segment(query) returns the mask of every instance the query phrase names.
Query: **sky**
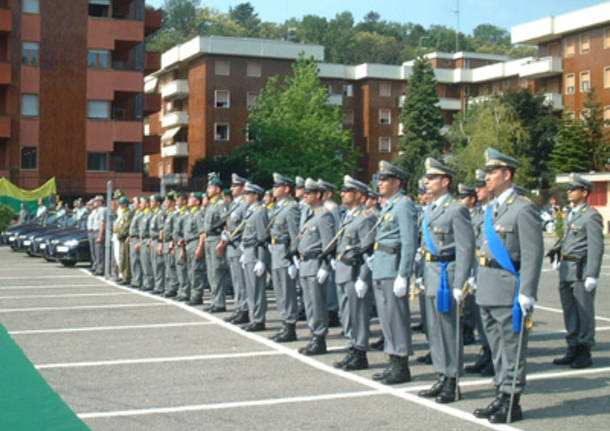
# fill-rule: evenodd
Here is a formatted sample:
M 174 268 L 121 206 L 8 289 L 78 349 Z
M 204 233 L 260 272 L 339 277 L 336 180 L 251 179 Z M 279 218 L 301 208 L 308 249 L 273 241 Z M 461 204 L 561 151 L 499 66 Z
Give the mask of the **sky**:
M 360 0 L 311 0 L 305 1 L 249 0 L 261 20 L 280 23 L 290 18 L 301 18 L 306 15 L 310 14 L 332 18 L 338 13 L 348 10 L 352 13 L 356 22 L 360 21 L 371 9 L 380 14 L 382 20 L 405 23 L 409 22 L 421 24 L 426 28 L 434 24 L 446 26 L 455 29 L 457 24 L 455 11 L 459 2 L 460 31 L 469 35 L 478 24 L 488 23 L 509 30 L 513 26 L 549 16 L 561 14 L 607 2 L 602 0 L 385 0 L 378 3 Z M 207 6 L 222 12 L 228 12 L 229 7 L 244 3 L 248 0 L 200 0 L 200 6 Z M 161 7 L 165 0 L 146 0 L 146 4 L 155 7 Z

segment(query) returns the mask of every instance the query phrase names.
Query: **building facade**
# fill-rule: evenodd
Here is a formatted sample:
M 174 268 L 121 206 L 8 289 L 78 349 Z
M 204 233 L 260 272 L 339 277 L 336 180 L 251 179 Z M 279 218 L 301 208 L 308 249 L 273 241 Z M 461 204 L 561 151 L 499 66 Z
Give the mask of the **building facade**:
M 161 13 L 145 9 L 144 0 L 0 0 L 0 175 L 25 188 L 35 188 L 51 177 L 56 177 L 59 193 L 66 195 L 89 195 L 104 192 L 108 179 L 132 194 L 142 190 L 143 121 L 144 113 L 158 111 L 159 107 L 154 105 L 154 96 L 145 97 L 143 91 L 144 75 L 160 68 L 160 55 L 144 52 L 144 37 L 161 27 Z

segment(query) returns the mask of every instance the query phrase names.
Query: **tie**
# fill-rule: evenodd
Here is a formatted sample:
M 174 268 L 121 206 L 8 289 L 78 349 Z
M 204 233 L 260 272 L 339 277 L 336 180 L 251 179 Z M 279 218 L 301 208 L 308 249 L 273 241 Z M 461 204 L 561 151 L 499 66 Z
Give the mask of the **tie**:
M 498 214 L 499 204 L 499 203 L 496 199 L 493 204 L 493 212 L 494 220 L 497 216 Z

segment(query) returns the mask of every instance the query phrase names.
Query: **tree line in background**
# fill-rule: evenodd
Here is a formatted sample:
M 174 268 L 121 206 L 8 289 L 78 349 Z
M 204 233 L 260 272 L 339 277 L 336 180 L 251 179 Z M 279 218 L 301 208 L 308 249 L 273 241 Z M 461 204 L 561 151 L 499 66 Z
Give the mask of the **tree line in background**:
M 454 52 L 456 48 L 456 31 L 440 25 L 433 25 L 427 28 L 415 23 L 404 23 L 382 20 L 378 13 L 371 11 L 360 22 L 356 22 L 351 12 L 347 11 L 337 14 L 333 19 L 312 15 L 288 19 L 284 23 L 262 22 L 251 3 L 245 2 L 231 8 L 226 13 L 201 5 L 200 0 L 165 0 L 163 7 L 163 27 L 147 38 L 146 47 L 149 51 L 165 51 L 198 35 L 216 35 L 242 37 L 250 37 L 318 44 L 325 47 L 325 62 L 348 64 L 370 63 L 397 64 L 414 59 L 419 55 L 433 51 Z M 458 46 L 461 51 L 501 54 L 514 58 L 536 55 L 536 48 L 511 45 L 509 31 L 490 24 L 481 24 L 474 29 L 472 35 L 458 34 Z

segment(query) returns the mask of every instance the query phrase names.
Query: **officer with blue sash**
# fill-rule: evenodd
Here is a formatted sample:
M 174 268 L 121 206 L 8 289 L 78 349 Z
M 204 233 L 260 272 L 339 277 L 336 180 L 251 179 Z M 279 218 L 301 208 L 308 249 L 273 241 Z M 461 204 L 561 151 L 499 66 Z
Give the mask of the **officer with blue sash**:
M 487 189 L 496 196 L 486 209 L 483 233 L 483 243 L 480 252 L 477 282 L 476 301 L 480 308 L 484 328 L 490 345 L 495 371 L 493 382 L 497 389 L 497 396 L 488 406 L 474 410 L 474 415 L 479 418 L 488 418 L 491 423 L 506 423 L 510 417 L 513 422 L 522 419 L 522 411 L 519 403 L 526 381 L 527 329 L 522 327 L 523 317 L 533 312 L 537 294 L 543 257 L 543 242 L 540 215 L 535 205 L 525 197 L 520 196 L 513 188 L 513 177 L 519 162 L 512 157 L 503 154 L 492 148 L 485 151 Z
M 464 298 L 463 288 L 470 274 L 474 257 L 475 240 L 468 209 L 448 193 L 455 171 L 433 158 L 426 158 L 425 186 L 431 198 L 423 217 L 422 230 L 425 250 L 425 266 L 424 273 L 426 319 L 432 362 L 439 379 L 432 387 L 418 393 L 423 397 L 434 398 L 437 403 L 449 403 L 455 401 L 456 393 L 456 377 L 462 374 L 463 344 L 458 344 L 458 332 L 457 318 L 460 303 Z

